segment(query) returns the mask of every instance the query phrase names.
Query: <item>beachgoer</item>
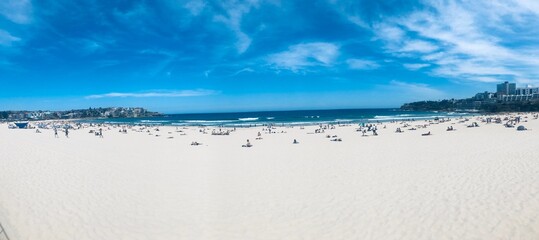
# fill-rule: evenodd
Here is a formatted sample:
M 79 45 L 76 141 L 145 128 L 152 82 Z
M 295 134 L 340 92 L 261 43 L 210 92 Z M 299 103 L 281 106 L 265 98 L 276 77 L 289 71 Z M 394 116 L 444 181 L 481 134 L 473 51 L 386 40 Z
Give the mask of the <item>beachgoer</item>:
M 249 140 L 250 139 L 247 139 L 247 143 L 244 145 L 241 146 L 243 147 L 252 147 L 252 145 Z

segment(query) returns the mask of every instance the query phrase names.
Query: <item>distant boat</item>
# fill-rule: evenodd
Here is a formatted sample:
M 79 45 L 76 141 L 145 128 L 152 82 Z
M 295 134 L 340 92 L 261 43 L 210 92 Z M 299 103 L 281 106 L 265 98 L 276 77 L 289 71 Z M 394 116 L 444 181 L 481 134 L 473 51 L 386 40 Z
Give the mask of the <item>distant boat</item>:
M 15 124 L 17 128 L 22 129 L 26 129 L 28 128 L 28 124 L 30 123 L 27 122 L 21 122 L 17 123 L 13 123 Z

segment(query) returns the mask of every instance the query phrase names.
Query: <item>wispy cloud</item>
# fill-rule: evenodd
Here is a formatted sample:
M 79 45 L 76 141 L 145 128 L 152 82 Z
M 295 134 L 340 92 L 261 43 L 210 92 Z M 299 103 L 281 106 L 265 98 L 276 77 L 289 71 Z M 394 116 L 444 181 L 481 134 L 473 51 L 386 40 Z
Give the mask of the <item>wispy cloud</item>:
M 383 22 L 380 23 L 375 23 L 371 29 L 372 30 L 373 30 L 376 37 L 379 39 L 386 41 L 387 44 L 400 44 L 403 39 L 405 38 L 406 34 L 406 33 L 399 25 Z
M 328 0 L 328 3 L 329 1 L 331 7 L 335 9 L 337 13 L 341 15 L 344 18 L 358 26 L 365 28 L 369 27 L 367 22 L 362 19 L 361 14 L 360 8 L 359 8 L 355 6 L 356 2 L 355 1 L 343 0 Z
M 0 45 L 6 46 L 10 46 L 15 42 L 20 41 L 21 39 L 12 35 L 8 32 L 1 29 L 0 30 Z
M 475 81 L 489 83 L 495 83 L 500 82 L 500 79 L 499 78 L 489 77 L 483 77 L 479 76 L 481 77 L 474 77 L 473 80 Z
M 372 29 L 378 39 L 383 41 L 388 52 L 397 57 L 413 58 L 425 61 L 417 64 L 429 64 L 433 66 L 431 74 L 437 76 L 449 78 L 484 82 L 496 79 L 513 80 L 521 78 L 539 78 L 539 68 L 538 51 L 529 49 L 518 43 L 518 39 L 514 40 L 513 36 L 523 36 L 527 32 L 534 37 L 533 29 L 539 26 L 538 22 L 529 20 L 539 18 L 539 5 L 530 1 L 516 0 L 514 1 L 476 1 L 465 4 L 459 1 L 427 1 L 425 7 L 397 17 L 390 17 L 384 18 L 384 22 L 372 24 Z M 411 70 L 416 70 L 428 65 L 404 65 Z M 521 29 L 522 33 L 515 33 L 515 28 Z
M 380 66 L 377 62 L 369 60 L 359 59 L 348 59 L 346 62 L 348 65 L 350 69 L 361 70 L 370 70 L 379 68 Z
M 134 98 L 162 97 L 189 97 L 206 96 L 216 94 L 219 92 L 212 90 L 198 89 L 196 90 L 180 90 L 172 91 L 168 90 L 147 92 L 115 92 L 103 94 L 91 95 L 84 97 L 87 99 L 114 98 L 125 98 L 129 97 Z
M 0 3 L 0 15 L 2 15 L 6 18 L 15 23 L 20 24 L 29 24 L 32 20 L 32 4 L 30 0 L 2 0 Z
M 411 95 L 418 99 L 429 99 L 441 97 L 445 95 L 444 92 L 441 91 L 426 84 L 407 82 L 392 80 L 388 87 L 396 89 L 401 93 L 403 93 Z
M 402 51 L 409 52 L 429 53 L 438 50 L 439 48 L 435 45 L 429 42 L 421 40 L 411 40 L 405 42 L 402 48 Z
M 403 64 L 404 67 L 410 70 L 416 71 L 417 70 L 430 66 L 430 64 L 413 63 L 409 63 L 411 64 Z
M 250 72 L 254 72 L 256 71 L 251 68 L 247 67 L 237 71 L 233 74 L 231 75 L 233 76 L 243 73 Z
M 241 54 L 245 52 L 250 46 L 252 41 L 251 37 L 249 36 L 242 30 L 241 25 L 243 16 L 249 13 L 251 9 L 259 6 L 259 0 L 251 0 L 249 1 L 244 1 L 240 2 L 236 1 L 222 1 L 221 4 L 226 13 L 222 15 L 216 15 L 214 18 L 215 21 L 224 23 L 225 25 L 233 31 L 236 36 L 236 42 L 235 46 L 238 53 Z
M 204 9 L 206 5 L 207 4 L 203 1 L 205 0 L 191 0 L 184 4 L 183 7 L 189 10 L 190 13 L 195 16 L 199 15 Z
M 271 54 L 267 59 L 268 63 L 278 69 L 284 69 L 296 72 L 312 66 L 332 66 L 339 55 L 339 48 L 336 44 L 323 42 L 315 42 L 313 43 L 303 43 L 290 46 L 287 51 L 279 52 L 281 53 Z

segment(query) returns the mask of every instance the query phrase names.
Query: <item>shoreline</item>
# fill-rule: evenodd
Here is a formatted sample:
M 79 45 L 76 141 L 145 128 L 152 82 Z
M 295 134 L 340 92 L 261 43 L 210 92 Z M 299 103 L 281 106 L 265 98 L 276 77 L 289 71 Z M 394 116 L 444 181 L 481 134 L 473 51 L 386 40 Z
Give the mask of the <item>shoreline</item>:
M 44 120 L 34 119 L 12 120 L 1 119 L 0 122 L 4 123 L 25 122 L 33 123 L 50 122 L 75 122 L 99 124 L 111 124 L 141 126 L 166 126 L 181 127 L 185 126 L 190 127 L 242 127 L 279 126 L 308 126 L 324 124 L 350 124 L 373 123 L 381 122 L 425 120 L 432 120 L 436 118 L 454 118 L 450 115 L 405 117 L 400 118 L 398 117 L 387 119 L 363 118 L 338 120 L 312 121 L 307 122 L 303 121 L 294 122 L 266 121 L 241 123 L 241 119 L 215 120 L 205 120 L 179 119 L 176 121 L 201 122 L 200 124 L 192 123 L 171 122 L 176 120 L 150 120 L 177 115 L 182 115 L 186 116 L 191 115 L 233 114 L 252 113 L 290 112 L 305 111 L 328 111 L 351 110 L 395 110 L 405 112 L 438 113 L 450 114 L 455 113 L 463 117 L 502 115 L 507 114 L 531 114 L 539 112 L 521 112 L 515 111 L 509 112 L 507 111 L 495 112 L 464 110 L 414 110 L 395 108 L 374 108 L 370 109 L 335 109 L 313 110 L 299 110 L 277 111 L 267 111 L 210 113 L 195 113 L 173 114 L 161 114 L 157 116 L 139 117 L 131 117 L 125 118 L 117 117 L 109 118 L 105 117 L 87 118 L 59 119 L 48 119 Z M 240 123 L 226 124 L 226 122 L 233 122 L 240 121 Z M 144 122 L 128 121 L 127 120 L 136 120 L 138 119 Z M 224 124 L 217 124 L 222 121 Z M 127 121 L 116 121 L 118 120 L 125 120 Z

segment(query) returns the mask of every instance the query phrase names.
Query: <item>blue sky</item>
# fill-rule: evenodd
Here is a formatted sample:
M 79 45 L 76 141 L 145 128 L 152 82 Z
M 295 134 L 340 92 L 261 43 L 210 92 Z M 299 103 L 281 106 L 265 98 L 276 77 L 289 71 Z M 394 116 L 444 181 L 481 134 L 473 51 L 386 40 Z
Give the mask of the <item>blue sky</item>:
M 494 91 L 496 82 L 512 81 L 521 86 L 530 85 L 539 86 L 539 2 L 530 0 L 446 1 L 423 1 L 393 0 L 367 1 L 313 0 L 309 1 L 261 0 L 232 1 L 186 0 L 125 1 L 19 0 L 1 0 L 0 8 L 0 110 L 43 109 L 57 110 L 79 108 L 115 106 L 140 106 L 165 113 L 349 108 L 396 107 L 407 101 L 467 97 L 484 90 Z

